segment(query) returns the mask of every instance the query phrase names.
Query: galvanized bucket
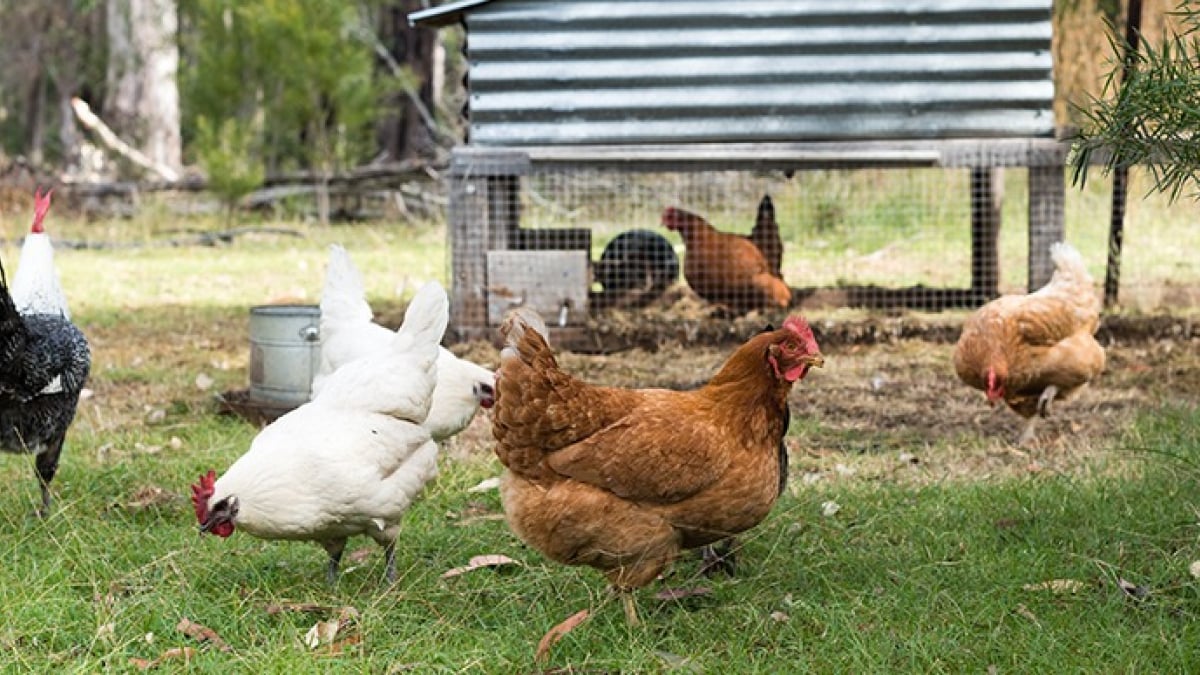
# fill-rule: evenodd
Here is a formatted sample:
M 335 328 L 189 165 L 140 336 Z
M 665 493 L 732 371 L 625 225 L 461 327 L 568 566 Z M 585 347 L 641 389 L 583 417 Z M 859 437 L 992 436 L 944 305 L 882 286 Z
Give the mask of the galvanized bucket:
M 250 373 L 250 400 L 295 406 L 301 405 L 310 399 L 312 379 L 318 369 L 320 356 L 319 307 L 314 305 L 266 305 L 253 307 L 250 311 L 249 334 L 251 346 Z

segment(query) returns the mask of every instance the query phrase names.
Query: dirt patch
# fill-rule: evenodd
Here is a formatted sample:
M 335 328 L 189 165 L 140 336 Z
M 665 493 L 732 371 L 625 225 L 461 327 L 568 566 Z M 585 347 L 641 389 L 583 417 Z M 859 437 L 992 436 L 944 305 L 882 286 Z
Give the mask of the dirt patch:
M 789 440 L 795 485 L 814 480 L 977 480 L 1030 473 L 1091 471 L 1099 461 L 1111 463 L 1105 453 L 1138 414 L 1165 404 L 1200 406 L 1200 343 L 1195 324 L 1179 318 L 1107 319 L 1101 337 L 1109 355 L 1106 371 L 1096 383 L 1056 409 L 1039 427 L 1039 444 L 1028 452 L 1013 447 L 1024 421 L 1006 408 L 989 408 L 981 394 L 959 383 L 950 364 L 958 324 L 952 317 L 875 317 L 863 322 L 836 315 L 813 319 L 828 361 L 795 389 L 790 400 L 795 419 Z M 247 386 L 249 352 L 246 309 L 161 307 L 127 314 L 120 323 L 82 323 L 93 347 L 92 398 L 80 408 L 80 422 L 100 432 L 166 423 L 184 425 L 197 416 L 218 414 L 217 393 Z M 562 367 L 585 381 L 613 386 L 688 389 L 703 385 L 764 317 L 745 317 L 717 329 L 698 319 L 699 331 L 725 335 L 713 345 L 658 336 L 650 345 L 607 354 L 560 353 Z M 481 416 L 446 449 L 450 457 L 490 454 L 492 441 L 487 416 Z M 490 368 L 498 364 L 498 349 L 488 341 L 451 345 L 451 351 Z M 214 380 L 207 388 L 199 386 L 202 374 Z

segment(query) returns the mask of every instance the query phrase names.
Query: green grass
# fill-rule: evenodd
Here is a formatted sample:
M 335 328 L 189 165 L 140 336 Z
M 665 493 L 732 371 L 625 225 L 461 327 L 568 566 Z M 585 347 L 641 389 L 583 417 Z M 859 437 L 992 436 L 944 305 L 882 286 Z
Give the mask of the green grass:
M 984 672 L 994 664 L 1000 672 L 1177 672 L 1197 669 L 1199 586 L 1188 566 L 1200 557 L 1200 419 L 1194 398 L 1145 395 L 1140 416 L 1096 443 L 1073 470 L 992 472 L 987 479 L 936 478 L 937 457 L 994 452 L 995 443 L 895 433 L 891 446 L 858 451 L 853 435 L 826 411 L 796 416 L 793 486 L 764 524 L 746 535 L 737 578 L 699 579 L 694 559 L 681 560 L 670 578 L 638 594 L 644 625 L 631 629 L 597 572 L 552 565 L 520 543 L 500 520 L 498 496 L 467 489 L 500 470 L 490 451 L 486 419 L 481 419 L 443 455 L 441 475 L 407 514 L 399 550 L 400 583 L 384 586 L 382 554 L 364 538 L 350 544 L 370 555 L 347 565 L 335 588 L 324 585 L 324 552 L 310 544 L 259 541 L 240 533 L 227 540 L 197 536 L 186 488 L 203 470 L 226 467 L 247 448 L 257 429 L 240 419 L 214 414 L 213 393 L 247 385 L 247 307 L 285 295 L 317 300 L 328 243 L 344 241 L 365 273 L 372 300 L 392 312 L 417 285 L 404 279 L 444 278 L 444 243 L 438 227 L 370 224 L 351 228 L 287 224 L 303 238 L 256 234 L 221 247 L 59 250 L 59 267 L 77 320 L 93 344 L 92 397 L 82 402 L 54 488 L 57 504 L 45 522 L 28 518 L 37 497 L 30 458 L 0 455 L 0 672 L 135 672 L 135 659 L 153 659 L 176 646 L 196 649 L 189 670 L 200 672 L 396 672 L 646 672 Z M 302 645 L 309 628 L 345 605 L 358 609 L 357 643 L 339 654 Z M 153 221 L 63 225 L 67 236 L 153 243 L 166 229 Z M 532 660 L 539 639 L 552 626 L 585 607 L 593 616 L 561 640 L 542 664 Z M 442 572 L 488 552 L 507 554 L 524 565 L 442 580 Z M 628 355 L 576 357 L 564 360 L 596 377 L 626 377 Z M 877 467 L 905 450 L 921 456 L 928 479 L 907 481 Z M 807 450 L 821 451 L 820 463 L 860 467 L 859 475 L 806 482 Z M 849 385 L 831 389 L 838 360 L 854 358 L 847 347 L 801 396 L 854 397 Z M 211 628 L 233 648 L 226 654 L 175 630 L 183 617 Z M 678 600 L 655 599 L 660 588 L 711 587 L 709 595 Z M 898 353 L 894 372 L 929 370 L 931 357 Z M 1028 590 L 1025 586 L 1058 579 L 1081 582 L 1075 594 Z M 311 601 L 331 611 L 267 613 L 269 605 Z M 1116 585 L 1119 578 L 1150 589 L 1146 599 L 1132 599 Z M 136 504 L 150 487 L 166 492 L 149 507 Z M 682 361 L 694 347 L 646 357 Z M 1111 378 L 1101 385 L 1139 387 L 1128 379 Z M 183 661 L 168 661 L 158 670 L 178 672 Z M 836 515 L 821 515 L 829 500 L 841 506 Z M 213 378 L 211 389 L 196 385 L 199 373 Z M 1195 353 L 1180 342 L 1171 353 Z M 866 360 L 863 379 L 877 368 Z
M 191 643 L 174 628 L 185 617 L 214 629 L 235 651 L 199 650 L 193 665 L 202 673 L 235 670 L 320 672 L 336 665 L 373 673 L 410 663 L 422 672 L 520 672 L 533 668 L 534 645 L 545 630 L 579 609 L 590 608 L 595 615 L 556 646 L 545 666 L 627 672 L 664 671 L 683 664 L 698 671 L 981 672 L 994 664 L 1002 671 L 1180 672 L 1200 665 L 1200 584 L 1187 571 L 1197 553 L 1200 454 L 1196 409 L 1167 409 L 1143 417 L 1111 450 L 1135 456 L 1135 473 L 1125 477 L 1036 477 L 992 483 L 947 483 L 921 487 L 851 482 L 796 489 L 746 541 L 736 579 L 695 579 L 696 563 L 683 560 L 665 586 L 709 585 L 712 595 L 676 601 L 655 600 L 650 589 L 639 596 L 644 626 L 630 629 L 596 573 L 550 565 L 518 542 L 498 520 L 459 525 L 465 510 L 498 512 L 497 496 L 469 494 L 466 489 L 499 469 L 484 454 L 465 461 L 443 460 L 443 473 L 407 516 L 399 555 L 400 581 L 392 590 L 382 585 L 382 557 L 375 549 L 362 564 L 351 564 L 336 589 L 323 585 L 323 551 L 306 544 L 198 537 L 184 498 L 143 510 L 125 506 L 140 485 L 157 485 L 179 493 L 202 469 L 228 464 L 245 446 L 254 431 L 241 421 L 201 414 L 175 429 L 109 436 L 127 455 L 99 463 L 83 449 L 106 439 L 77 435 L 56 487 L 60 500 L 50 520 L 26 519 L 35 492 L 22 461 L 10 457 L 3 468 L 8 489 L 0 500 L 0 532 L 9 547 L 0 576 L 0 603 L 4 608 L 0 662 L 29 671 L 130 669 L 130 658 L 153 658 L 168 648 Z M 287 601 L 356 607 L 361 645 L 337 657 L 305 650 L 300 639 L 322 614 L 267 614 L 266 606 Z M 510 571 L 481 570 L 447 581 L 440 573 L 480 553 L 505 553 L 526 564 Z M 1075 594 L 1025 588 L 1057 578 L 1081 583 Z M 1138 600 L 1119 589 L 1118 578 L 1149 589 L 1148 597 Z M 135 441 L 165 448 L 151 455 L 129 447 Z M 842 506 L 833 516 L 820 515 L 826 500 Z

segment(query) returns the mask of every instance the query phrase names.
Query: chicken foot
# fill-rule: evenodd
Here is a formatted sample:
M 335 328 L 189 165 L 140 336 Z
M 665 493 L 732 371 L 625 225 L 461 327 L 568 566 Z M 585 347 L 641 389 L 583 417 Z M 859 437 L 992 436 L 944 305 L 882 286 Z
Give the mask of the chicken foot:
M 713 577 L 720 571 L 731 577 L 736 576 L 737 560 L 737 541 L 735 537 L 730 537 L 711 545 L 705 546 L 700 549 L 701 561 L 700 573 L 707 577 Z
M 1058 393 L 1058 387 L 1054 385 L 1050 385 L 1045 388 L 1038 400 L 1037 406 L 1037 410 L 1040 416 L 1045 417 L 1049 416 L 1051 404 Z

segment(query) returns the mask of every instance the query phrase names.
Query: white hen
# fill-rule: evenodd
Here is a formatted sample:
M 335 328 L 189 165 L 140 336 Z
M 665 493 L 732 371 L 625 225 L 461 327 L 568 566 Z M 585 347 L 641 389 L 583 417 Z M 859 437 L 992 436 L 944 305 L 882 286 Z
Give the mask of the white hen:
M 394 551 L 401 516 L 437 471 L 437 446 L 423 426 L 437 379 L 438 343 L 449 319 L 446 292 L 434 281 L 421 288 L 408 308 L 402 327 L 389 337 L 387 349 L 346 364 L 328 377 L 321 392 L 311 401 L 281 417 L 261 431 L 244 454 L 218 479 L 212 470 L 192 487 L 193 503 L 201 531 L 227 538 L 237 528 L 259 538 L 314 541 L 322 545 L 329 554 L 328 580 L 334 582 L 348 537 L 364 533 L 385 548 L 387 581 L 395 580 Z
M 58 315 L 70 320 L 66 298 L 60 284 L 54 261 L 53 245 L 43 226 L 44 219 L 51 205 L 52 189 L 43 194 L 40 189 L 35 192 L 35 211 L 30 233 L 24 239 L 16 272 L 12 284 L 12 297 L 21 315 L 40 314 Z
M 373 312 L 367 302 L 361 277 L 345 249 L 337 244 L 330 246 L 330 255 L 320 305 L 321 350 L 319 367 L 312 383 L 313 397 L 318 396 L 326 386 L 327 378 L 341 366 L 360 357 L 386 348 L 392 332 L 373 321 Z M 437 385 L 434 391 L 431 408 L 425 424 L 435 441 L 440 442 L 456 434 L 468 425 L 480 406 L 490 407 L 494 401 L 494 375 L 492 371 L 457 357 L 447 349 L 439 347 Z

